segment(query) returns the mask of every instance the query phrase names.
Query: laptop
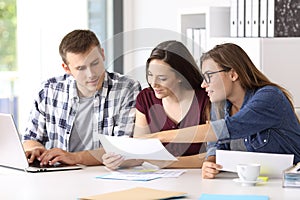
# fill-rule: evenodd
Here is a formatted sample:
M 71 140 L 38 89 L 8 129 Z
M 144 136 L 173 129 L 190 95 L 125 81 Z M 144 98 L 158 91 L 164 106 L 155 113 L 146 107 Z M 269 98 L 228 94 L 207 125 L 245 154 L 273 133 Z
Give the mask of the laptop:
M 52 171 L 75 170 L 83 169 L 84 165 L 72 165 L 56 164 L 52 166 L 41 166 L 35 162 L 35 165 L 29 164 L 26 156 L 23 147 L 18 131 L 14 122 L 13 116 L 10 114 L 6 114 L 0 113 L 0 166 L 15 169 L 22 170 L 26 172 L 48 172 Z

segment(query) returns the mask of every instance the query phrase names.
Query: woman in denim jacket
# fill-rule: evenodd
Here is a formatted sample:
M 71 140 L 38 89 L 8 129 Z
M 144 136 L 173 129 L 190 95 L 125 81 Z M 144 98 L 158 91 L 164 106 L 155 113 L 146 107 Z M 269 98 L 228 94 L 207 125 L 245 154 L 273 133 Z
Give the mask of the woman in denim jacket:
M 216 143 L 208 143 L 207 159 L 202 166 L 202 178 L 215 178 L 222 166 L 215 164 L 215 150 L 219 149 L 243 151 L 288 154 L 294 154 L 294 163 L 300 162 L 300 129 L 299 120 L 295 112 L 291 96 L 287 90 L 276 84 L 271 82 L 268 78 L 257 69 L 243 49 L 236 45 L 231 43 L 218 45 L 203 55 L 201 59 L 201 67 L 204 79 L 201 87 L 205 88 L 212 103 L 217 103 L 225 100 L 224 118 L 210 122 L 211 132 L 214 132 L 217 139 Z

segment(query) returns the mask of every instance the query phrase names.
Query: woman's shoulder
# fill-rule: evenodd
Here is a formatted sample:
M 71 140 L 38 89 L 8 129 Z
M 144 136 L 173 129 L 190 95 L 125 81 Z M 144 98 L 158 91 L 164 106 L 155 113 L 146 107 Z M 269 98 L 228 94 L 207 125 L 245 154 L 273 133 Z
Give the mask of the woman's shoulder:
M 142 90 L 138 95 L 136 101 L 136 108 L 143 113 L 145 113 L 145 109 L 147 109 L 151 107 L 152 105 L 157 104 L 162 104 L 160 99 L 157 99 L 155 95 L 153 90 L 149 87 Z
M 283 106 L 284 104 L 289 105 L 291 105 L 290 104 L 286 96 L 282 90 L 278 87 L 277 86 L 267 85 L 269 86 L 264 86 L 256 90 L 253 94 L 249 96 L 252 100 L 253 101 L 254 101 L 266 104 L 264 105 L 267 106 L 279 106 L 279 105 Z
M 267 94 L 271 96 L 284 96 L 284 95 L 283 91 L 279 88 L 275 86 L 269 85 L 265 86 L 264 86 L 258 89 L 257 89 L 255 93 L 258 94 L 262 94 L 267 95 Z
M 154 95 L 154 91 L 149 87 L 145 88 L 140 91 L 138 96 L 141 97 L 147 96 L 145 97 L 153 96 Z
M 145 102 L 152 103 L 159 103 L 160 101 L 161 100 L 157 99 L 155 95 L 153 90 L 149 87 L 147 88 L 145 88 L 141 91 L 139 93 L 137 97 L 137 102 L 144 104 Z
M 278 87 L 271 85 L 268 85 L 261 87 L 257 90 L 263 90 L 261 91 L 265 90 L 276 91 L 281 91 Z

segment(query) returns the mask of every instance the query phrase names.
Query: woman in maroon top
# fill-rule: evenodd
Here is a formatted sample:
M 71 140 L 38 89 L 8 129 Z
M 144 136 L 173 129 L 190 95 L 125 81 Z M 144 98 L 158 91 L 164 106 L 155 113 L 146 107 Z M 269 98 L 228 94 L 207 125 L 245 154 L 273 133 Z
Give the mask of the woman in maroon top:
M 136 120 L 135 124 L 134 137 L 161 137 L 157 132 L 174 129 L 179 129 L 206 123 L 209 117 L 209 108 L 210 106 L 209 99 L 204 89 L 200 88 L 203 80 L 198 67 L 193 57 L 186 47 L 181 42 L 173 41 L 166 41 L 161 43 L 152 50 L 151 54 L 146 63 L 146 75 L 147 81 L 150 87 L 143 89 L 137 97 L 136 106 Z M 205 155 L 206 148 L 204 143 L 178 143 L 171 141 L 163 143 L 168 151 L 178 158 L 177 162 L 151 162 L 157 164 L 161 167 L 184 168 L 201 168 Z M 106 154 L 103 159 L 106 166 L 113 169 L 121 165 L 123 166 L 122 157 L 112 154 Z M 152 135 L 151 133 L 157 133 Z
M 150 87 L 141 91 L 137 98 L 136 105 L 136 120 L 135 124 L 134 137 L 144 137 L 145 134 L 154 133 L 167 130 L 184 128 L 206 123 L 209 114 L 209 100 L 205 90 L 201 88 L 202 78 L 196 63 L 193 57 L 186 47 L 181 42 L 175 41 L 166 41 L 161 43 L 153 49 L 151 54 L 146 63 L 146 77 Z M 178 167 L 182 168 L 201 167 L 205 154 L 206 149 L 204 143 L 178 143 L 170 141 L 164 144 L 168 151 L 180 160 L 176 162 L 168 163 L 167 167 Z

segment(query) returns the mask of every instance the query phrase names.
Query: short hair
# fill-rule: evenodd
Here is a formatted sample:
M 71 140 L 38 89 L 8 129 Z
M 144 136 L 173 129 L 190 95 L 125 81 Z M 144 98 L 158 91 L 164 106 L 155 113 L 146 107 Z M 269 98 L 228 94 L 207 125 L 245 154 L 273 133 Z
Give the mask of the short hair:
M 178 41 L 174 40 L 170 40 L 161 43 L 156 46 L 152 51 L 146 63 L 146 76 L 148 76 L 147 71 L 149 67 L 149 63 L 154 59 L 158 59 L 170 65 L 174 70 L 176 74 L 183 78 L 182 83 L 185 88 L 201 89 L 201 84 L 203 80 L 199 69 L 194 58 L 185 45 Z
M 101 46 L 100 43 L 95 33 L 89 30 L 83 30 L 77 29 L 79 30 L 74 30 L 66 35 L 62 40 L 59 46 L 59 52 L 62 59 L 64 63 L 68 64 L 68 62 L 66 58 L 66 55 L 68 52 L 73 53 L 84 53 L 90 49 L 92 47 L 98 47 L 100 50 Z

